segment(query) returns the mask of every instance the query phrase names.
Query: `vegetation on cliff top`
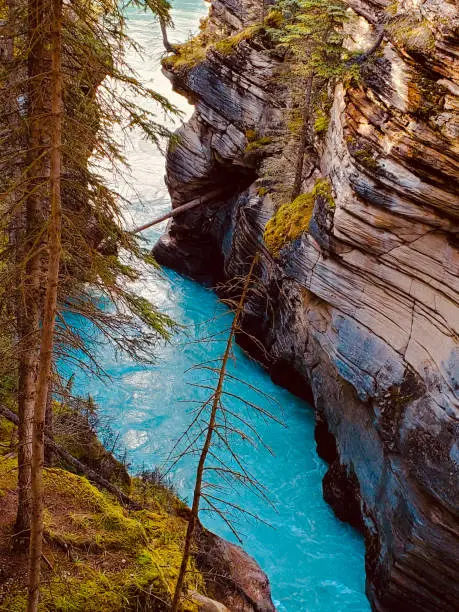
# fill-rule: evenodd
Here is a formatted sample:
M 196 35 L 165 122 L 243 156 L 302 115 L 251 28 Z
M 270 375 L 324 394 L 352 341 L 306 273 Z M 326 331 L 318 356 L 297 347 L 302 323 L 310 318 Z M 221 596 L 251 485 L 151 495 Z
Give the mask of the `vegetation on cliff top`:
M 350 19 L 346 3 L 339 0 L 330 3 L 326 0 L 280 0 L 277 6 L 283 17 L 271 31 L 271 35 L 285 54 L 277 79 L 284 84 L 288 92 L 288 103 L 284 113 L 283 128 L 277 136 L 275 144 L 278 154 L 267 159 L 262 166 L 263 177 L 271 184 L 271 194 L 276 207 L 289 200 L 294 203 L 301 194 L 304 176 L 311 173 L 316 165 L 323 138 L 328 129 L 333 89 L 339 80 L 355 78 L 359 71 L 350 61 L 344 46 L 345 33 L 344 26 Z M 304 206 L 306 202 L 303 196 L 299 201 Z
M 213 49 L 221 55 L 229 55 L 235 52 L 242 41 L 254 40 L 258 35 L 267 34 L 273 26 L 280 23 L 277 17 L 280 13 L 277 11 L 271 11 L 262 22 L 250 25 L 233 35 L 229 36 L 223 35 L 209 29 L 209 23 L 207 18 L 201 21 L 200 33 L 182 44 L 174 46 L 174 53 L 166 57 L 163 61 L 163 65 L 166 70 L 188 70 L 198 65 L 205 60 L 208 51 Z

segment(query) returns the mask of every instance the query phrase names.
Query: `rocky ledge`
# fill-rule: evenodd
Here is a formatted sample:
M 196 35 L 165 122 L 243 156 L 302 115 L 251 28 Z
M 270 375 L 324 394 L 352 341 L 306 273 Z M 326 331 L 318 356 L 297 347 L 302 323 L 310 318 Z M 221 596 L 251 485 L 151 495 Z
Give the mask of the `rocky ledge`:
M 458 190 L 459 134 L 458 11 L 454 3 L 443 0 L 404 0 L 396 5 L 402 19 L 416 20 L 404 34 L 387 28 L 380 49 L 364 67 L 358 87 L 336 86 L 328 129 L 308 181 L 325 176 L 332 185 L 333 205 L 318 194 L 308 231 L 273 258 L 263 244 L 264 228 L 273 214 L 273 203 L 260 187 L 257 157 L 269 155 L 269 148 L 250 146 L 248 135 L 256 132 L 258 140 L 277 129 L 286 95 L 273 77 L 283 58 L 265 44 L 262 31 L 249 39 L 242 37 L 228 54 L 211 45 L 200 62 L 185 68 L 168 70 L 173 84 L 196 104 L 193 118 L 179 131 L 180 141 L 168 154 L 167 176 L 174 207 L 199 199 L 202 205 L 176 218 L 154 249 L 158 261 L 194 277 L 215 283 L 245 272 L 256 249 L 262 252 L 257 274 L 265 291 L 249 299 L 243 326 L 262 342 L 265 352 L 241 339 L 266 365 L 275 380 L 314 403 L 318 452 L 331 464 L 324 481 L 324 495 L 338 516 L 364 531 L 366 546 L 367 594 L 375 611 L 432 611 L 457 609 L 459 594 L 458 464 L 459 314 Z M 213 0 L 209 27 L 231 33 L 256 21 L 262 1 Z M 348 0 L 355 13 L 355 37 L 363 52 L 371 47 L 380 34 L 389 1 Z

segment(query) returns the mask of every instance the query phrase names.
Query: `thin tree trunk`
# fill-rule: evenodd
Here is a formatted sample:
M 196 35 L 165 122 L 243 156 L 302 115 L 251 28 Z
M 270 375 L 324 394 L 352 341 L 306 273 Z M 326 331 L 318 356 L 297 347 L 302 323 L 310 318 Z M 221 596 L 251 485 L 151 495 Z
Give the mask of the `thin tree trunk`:
M 311 108 L 310 108 L 314 75 L 307 78 L 305 89 L 302 113 L 302 128 L 300 138 L 299 148 L 297 156 L 297 160 L 295 178 L 291 198 L 292 202 L 300 195 L 303 177 L 304 159 L 306 151 L 310 138 L 310 124 Z
M 21 286 L 22 278 L 20 270 L 23 259 L 22 251 L 24 223 L 24 207 L 20 202 L 22 193 L 18 186 L 21 181 L 21 175 L 24 158 L 19 151 L 23 148 L 21 133 L 21 122 L 18 101 L 18 68 L 16 64 L 14 50 L 17 39 L 18 25 L 18 6 L 16 0 L 8 0 L 7 4 L 8 18 L 4 59 L 6 70 L 6 88 L 2 92 L 6 100 L 6 112 L 8 124 L 8 138 L 6 151 L 11 161 L 8 165 L 12 168 L 10 175 L 11 182 L 9 195 L 7 199 L 7 208 L 11 211 L 12 219 L 10 230 L 10 244 L 15 255 L 14 262 L 15 297 L 14 314 L 16 322 L 16 339 L 19 344 L 18 377 L 18 389 L 21 394 L 21 348 L 20 344 L 22 325 L 22 303 Z M 27 541 L 29 530 L 30 506 L 30 498 L 29 494 L 31 454 L 26 452 L 31 449 L 31 444 L 25 444 L 27 439 L 31 440 L 31 436 L 27 437 L 24 426 L 24 421 L 22 418 L 18 430 L 19 435 L 18 460 L 19 471 L 18 480 L 18 511 L 15 531 L 19 535 L 14 540 L 16 545 Z M 23 414 L 21 408 L 22 404 L 19 400 L 19 415 Z M 1 170 L 7 171 L 6 167 Z
M 44 443 L 44 428 L 53 353 L 61 247 L 61 184 L 62 128 L 62 0 L 51 0 L 51 106 L 50 129 L 50 176 L 49 181 L 50 215 L 48 227 L 48 273 L 41 335 L 40 354 L 38 372 L 37 393 L 34 414 L 32 453 L 32 513 L 29 558 L 29 583 L 28 612 L 35 612 L 38 610 L 43 533 L 44 492 L 43 487 Z
M 18 348 L 18 411 L 19 415 L 18 438 L 18 507 L 16 520 L 14 541 L 16 545 L 22 545 L 28 540 L 30 525 L 30 483 L 33 400 L 33 376 L 27 376 L 26 372 L 32 372 L 33 368 L 28 366 L 33 362 L 34 353 L 32 345 L 32 336 L 27 329 L 24 288 L 24 277 L 21 270 L 25 260 L 27 251 L 24 244 L 25 216 L 24 206 L 19 205 L 21 194 L 16 186 L 21 182 L 21 175 L 24 159 L 15 149 L 23 149 L 20 134 L 20 119 L 18 101 L 19 92 L 15 83 L 19 67 L 14 65 L 14 49 L 18 23 L 18 3 L 14 0 L 8 0 L 8 14 L 10 34 L 8 58 L 11 62 L 8 73 L 10 94 L 8 107 L 9 127 L 11 138 L 11 156 L 15 160 L 12 181 L 12 190 L 9 204 L 13 212 L 11 242 L 16 254 L 15 259 L 15 283 L 16 287 L 15 306 L 16 329 Z
M 210 418 L 204 443 L 200 456 L 197 469 L 193 500 L 190 516 L 188 523 L 182 560 L 171 607 L 171 612 L 177 612 L 179 607 L 186 573 L 199 514 L 199 507 L 201 498 L 204 472 L 206 460 L 210 449 L 215 428 L 217 415 L 222 396 L 227 367 L 230 356 L 234 338 L 237 331 L 240 319 L 246 299 L 255 265 L 258 257 L 256 255 L 253 260 L 248 274 L 246 278 L 241 296 L 238 304 L 230 331 L 221 365 L 218 381 L 212 403 Z
M 163 17 L 159 16 L 159 22 L 162 36 L 163 44 L 164 47 L 166 51 L 170 53 L 171 52 L 176 53 L 175 48 L 170 43 L 168 37 L 166 22 Z
M 28 17 L 27 114 L 28 124 L 27 147 L 27 181 L 26 224 L 20 255 L 21 262 L 26 261 L 25 270 L 22 274 L 20 304 L 19 354 L 18 409 L 20 421 L 18 432 L 19 441 L 18 458 L 18 509 L 16 523 L 16 537 L 29 535 L 31 515 L 31 467 L 34 408 L 36 400 L 37 373 L 40 342 L 40 322 L 42 318 L 45 258 L 44 226 L 48 215 L 47 197 L 45 191 L 49 175 L 49 161 L 46 153 L 49 146 L 49 131 L 46 119 L 49 109 L 49 58 L 47 46 L 49 19 L 46 0 L 29 0 L 27 5 Z
M 45 436 L 50 439 L 54 439 L 54 432 L 53 428 L 54 418 L 53 412 L 52 383 L 51 379 L 49 382 L 46 406 L 45 423 Z M 52 447 L 48 444 L 46 444 L 44 454 L 44 462 L 46 467 L 52 467 L 54 460 L 54 455 Z
M 131 233 L 136 234 L 144 231 L 164 221 L 177 216 L 198 206 L 202 205 L 202 199 L 200 198 L 178 207 L 161 216 L 156 218 L 152 221 L 136 228 Z

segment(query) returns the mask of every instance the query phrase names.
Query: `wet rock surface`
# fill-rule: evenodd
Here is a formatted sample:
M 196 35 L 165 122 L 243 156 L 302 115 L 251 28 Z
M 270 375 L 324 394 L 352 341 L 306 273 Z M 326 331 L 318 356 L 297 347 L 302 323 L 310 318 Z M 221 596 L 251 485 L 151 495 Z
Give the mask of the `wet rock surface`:
M 243 336 L 240 341 L 263 361 L 275 380 L 314 402 L 318 425 L 318 450 L 331 464 L 324 482 L 324 494 L 339 516 L 364 531 L 366 542 L 367 591 L 374 610 L 454 610 L 459 600 L 458 462 L 459 370 L 459 267 L 458 120 L 457 7 L 443 0 L 416 3 L 405 2 L 407 11 L 417 11 L 431 34 L 429 49 L 412 49 L 388 32 L 378 53 L 362 68 L 362 82 L 357 88 L 336 87 L 327 136 L 323 142 L 317 172 L 331 180 L 336 207 L 328 211 L 317 201 L 309 232 L 283 249 L 275 261 L 263 246 L 264 227 L 274 211 L 269 196 L 260 196 L 254 162 L 247 155 L 247 129 L 262 135 L 276 128 L 286 96 L 272 79 L 282 59 L 270 52 L 260 40 L 242 41 L 230 56 L 211 50 L 201 65 L 170 77 L 196 104 L 195 116 L 180 131 L 181 140 L 168 157 L 168 183 L 175 207 L 200 197 L 202 206 L 176 218 L 154 250 L 158 261 L 212 284 L 245 273 L 256 249 L 261 252 L 257 273 L 263 291 L 250 299 L 244 317 L 244 328 L 264 345 L 264 352 Z M 387 2 L 352 0 L 351 4 L 365 24 L 369 46 L 377 35 Z M 223 0 L 212 3 L 214 23 L 237 16 L 232 28 L 242 27 L 251 17 L 242 11 L 258 2 L 233 3 Z

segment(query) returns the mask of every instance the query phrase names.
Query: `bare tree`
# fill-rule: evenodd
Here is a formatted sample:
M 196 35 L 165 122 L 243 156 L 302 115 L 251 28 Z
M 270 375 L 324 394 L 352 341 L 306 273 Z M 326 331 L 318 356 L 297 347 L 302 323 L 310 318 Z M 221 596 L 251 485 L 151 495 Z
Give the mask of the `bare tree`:
M 226 523 L 236 537 L 240 540 L 232 520 L 233 512 L 241 512 L 260 520 L 256 515 L 245 510 L 242 506 L 225 500 L 222 487 L 206 479 L 206 474 L 214 474 L 224 483 L 231 485 L 237 483 L 249 488 L 268 502 L 269 498 L 264 488 L 245 467 L 231 443 L 231 437 L 235 436 L 240 440 L 254 443 L 252 436 L 260 443 L 264 445 L 256 429 L 242 413 L 238 413 L 224 405 L 225 396 L 240 400 L 245 407 L 260 413 L 265 417 L 280 423 L 276 417 L 262 407 L 239 396 L 225 389 L 225 380 L 238 380 L 227 371 L 235 337 L 240 328 L 240 321 L 251 283 L 258 256 L 255 256 L 244 280 L 241 294 L 236 306 L 234 317 L 220 364 L 215 366 L 210 362 L 194 367 L 218 375 L 215 387 L 208 385 L 200 385 L 203 389 L 212 391 L 207 399 L 198 409 L 190 425 L 175 445 L 174 450 L 185 442 L 185 447 L 173 461 L 173 466 L 186 455 L 198 453 L 199 457 L 196 473 L 192 505 L 186 533 L 182 560 L 171 607 L 171 612 L 177 612 L 182 600 L 186 574 L 194 541 L 194 537 L 199 518 L 200 506 L 203 500 L 209 509 L 218 514 Z M 221 446 L 229 455 L 231 461 L 226 461 L 218 455 L 217 446 Z M 250 383 L 239 380 L 252 389 Z M 226 513 L 221 507 L 225 507 L 230 510 Z

